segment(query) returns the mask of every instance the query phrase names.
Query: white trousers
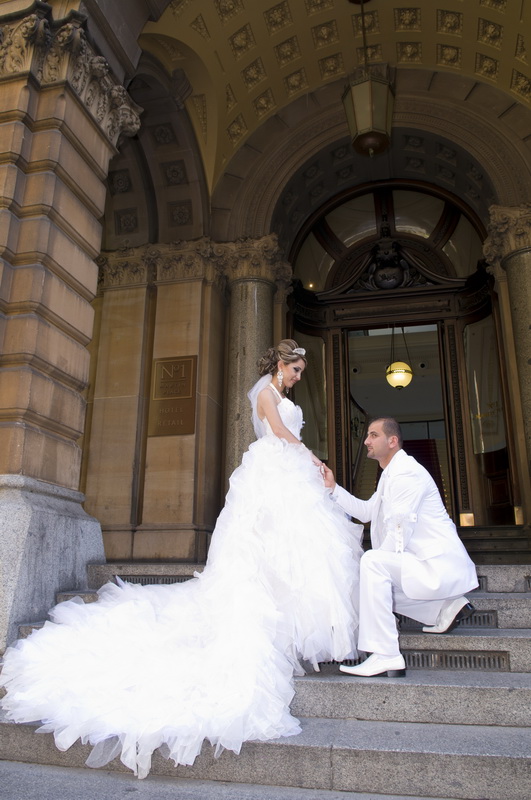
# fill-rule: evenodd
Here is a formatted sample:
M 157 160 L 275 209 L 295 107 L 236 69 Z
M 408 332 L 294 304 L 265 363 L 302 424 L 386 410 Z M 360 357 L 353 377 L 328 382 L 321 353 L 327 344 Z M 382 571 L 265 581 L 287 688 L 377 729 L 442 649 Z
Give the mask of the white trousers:
M 370 550 L 363 554 L 360 563 L 360 622 L 358 647 L 361 651 L 391 656 L 400 654 L 395 612 L 419 621 L 426 625 L 434 625 L 440 610 L 446 602 L 446 598 L 434 600 L 413 600 L 405 595 L 401 587 L 402 554 L 379 550 Z

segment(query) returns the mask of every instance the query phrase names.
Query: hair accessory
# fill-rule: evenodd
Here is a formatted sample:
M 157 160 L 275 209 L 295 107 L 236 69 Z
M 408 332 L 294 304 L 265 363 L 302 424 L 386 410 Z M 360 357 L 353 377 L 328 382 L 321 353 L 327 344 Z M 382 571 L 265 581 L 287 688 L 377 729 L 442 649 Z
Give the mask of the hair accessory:
M 279 385 L 279 390 L 283 389 L 282 388 L 283 382 L 283 372 L 280 368 L 277 373 L 277 381 Z
M 306 350 L 304 348 L 300 348 L 298 347 L 293 349 L 293 353 L 296 354 L 303 356 L 306 354 Z

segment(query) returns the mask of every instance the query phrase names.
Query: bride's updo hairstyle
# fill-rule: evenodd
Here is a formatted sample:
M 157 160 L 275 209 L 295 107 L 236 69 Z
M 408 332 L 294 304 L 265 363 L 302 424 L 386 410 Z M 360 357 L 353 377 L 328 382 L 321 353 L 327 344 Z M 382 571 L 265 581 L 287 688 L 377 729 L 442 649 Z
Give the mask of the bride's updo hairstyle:
M 273 374 L 277 369 L 278 360 L 282 360 L 286 365 L 301 360 L 307 365 L 307 360 L 305 356 L 305 350 L 299 347 L 296 341 L 289 339 L 281 341 L 276 347 L 270 347 L 262 356 L 257 363 L 259 375 Z

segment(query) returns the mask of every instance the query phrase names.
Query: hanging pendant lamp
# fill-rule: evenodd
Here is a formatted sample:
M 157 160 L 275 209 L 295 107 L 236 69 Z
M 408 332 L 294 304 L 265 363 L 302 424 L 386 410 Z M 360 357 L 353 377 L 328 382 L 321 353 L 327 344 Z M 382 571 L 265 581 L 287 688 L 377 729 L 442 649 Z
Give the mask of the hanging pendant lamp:
M 391 137 L 394 96 L 389 66 L 383 63 L 369 64 L 367 57 L 366 29 L 364 9 L 364 0 L 360 0 L 362 33 L 363 39 L 363 62 L 352 74 L 342 96 L 342 100 L 354 149 L 362 155 L 374 156 L 384 152 L 389 146 Z
M 403 326 L 402 331 L 408 362 L 394 360 L 395 355 L 394 344 L 394 327 L 393 325 L 391 336 L 391 346 L 390 363 L 386 370 L 386 380 L 393 388 L 400 389 L 404 388 L 411 383 L 413 376 L 413 372 L 409 362 L 411 361 L 408 350 L 407 343 Z

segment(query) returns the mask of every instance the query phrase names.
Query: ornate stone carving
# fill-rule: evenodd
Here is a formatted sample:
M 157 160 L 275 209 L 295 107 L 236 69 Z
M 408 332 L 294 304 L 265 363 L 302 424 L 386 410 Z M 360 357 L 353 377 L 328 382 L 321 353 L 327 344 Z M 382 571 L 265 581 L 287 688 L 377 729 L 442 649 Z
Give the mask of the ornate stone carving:
M 420 8 L 402 8 L 398 9 L 394 9 L 394 13 L 395 31 L 401 31 L 413 30 L 420 31 L 421 29 L 421 12 Z
M 247 24 L 241 28 L 229 38 L 229 44 L 235 59 L 240 59 L 247 52 L 254 47 L 256 43 L 250 24 Z
M 241 13 L 245 9 L 241 0 L 214 0 L 214 5 L 222 22 L 225 23 L 235 16 Z
M 120 170 L 110 171 L 108 177 L 109 188 L 112 196 L 117 194 L 126 193 L 132 191 L 132 184 L 129 169 L 122 169 Z
M 165 180 L 167 186 L 183 185 L 188 183 L 188 179 L 184 160 L 180 159 L 172 162 L 161 163 L 161 167 Z
M 524 37 L 520 33 L 517 36 L 517 41 L 515 53 L 515 58 L 522 61 L 522 62 L 527 63 L 527 53 L 525 41 Z
M 300 57 L 301 53 L 297 37 L 293 36 L 279 44 L 274 49 L 277 61 L 280 67 L 285 65 L 296 58 Z
M 227 129 L 227 133 L 230 140 L 233 145 L 234 145 L 247 133 L 248 129 L 244 118 L 242 114 L 239 114 L 233 122 L 229 126 Z
M 337 53 L 322 59 L 319 59 L 319 67 L 321 76 L 323 79 L 327 79 L 337 75 L 344 74 L 345 70 L 342 53 Z
M 114 215 L 115 219 L 115 231 L 116 235 L 121 236 L 129 235 L 138 231 L 138 214 L 136 208 L 132 208 L 128 209 L 123 209 L 116 211 Z
M 180 16 L 186 7 L 193 0 L 170 0 L 169 7 L 171 8 L 172 12 L 175 16 Z
M 71 12 L 68 18 L 60 26 L 53 23 L 50 5 L 42 3 L 35 6 L 35 12 L 0 28 L 0 75 L 31 72 L 42 85 L 51 85 L 61 82 L 68 82 L 85 107 L 97 121 L 101 129 L 115 146 L 122 135 L 134 136 L 140 126 L 140 108 L 131 100 L 123 86 L 116 83 L 104 58 L 97 54 L 87 40 L 83 28 L 85 18 L 77 12 Z
M 439 45 L 437 47 L 437 63 L 443 66 L 458 68 L 461 68 L 461 48 L 447 45 Z
M 439 33 L 443 33 L 455 35 L 462 35 L 463 23 L 463 14 L 455 11 L 437 10 L 437 30 Z
M 39 56 L 35 48 L 46 48 L 50 40 L 51 36 L 48 20 L 44 18 L 47 9 L 37 7 L 36 13 L 29 15 L 11 24 L 0 26 L 0 74 L 13 74 L 28 71 L 32 68 L 35 58 Z
M 193 210 L 192 203 L 189 199 L 184 201 L 171 203 L 168 204 L 168 223 L 170 227 L 178 227 L 190 225 L 193 223 Z
M 241 73 L 242 77 L 247 89 L 250 91 L 259 83 L 267 78 L 267 76 L 263 62 L 261 58 L 258 58 L 246 67 Z
M 476 55 L 475 70 L 476 74 L 486 77 L 492 80 L 496 80 L 497 79 L 499 64 L 498 60 L 492 58 L 483 54 L 477 53 Z
M 334 19 L 324 23 L 311 29 L 315 49 L 324 47 L 336 42 L 339 40 L 339 36 L 338 32 L 337 23 Z
M 203 279 L 216 284 L 223 290 L 226 282 L 222 267 L 215 255 L 211 240 L 207 236 L 195 241 L 178 241 L 168 244 L 146 245 L 136 248 L 128 248 L 113 252 L 103 253 L 97 261 L 100 269 L 100 287 L 104 290 L 130 287 L 159 282 L 171 282 L 194 279 Z
M 237 101 L 231 86 L 229 83 L 226 87 L 226 110 L 229 111 L 236 105 Z
M 133 286 L 144 285 L 153 280 L 156 274 L 144 257 L 146 248 L 129 248 L 111 253 L 102 253 L 97 262 L 99 269 L 99 283 L 101 289 L 117 288 Z
M 381 44 L 373 44 L 366 47 L 368 48 L 360 47 L 356 48 L 357 58 L 358 64 L 362 64 L 366 61 L 369 63 L 379 62 L 383 60 L 382 48 Z
M 287 263 L 280 248 L 275 233 L 257 239 L 249 238 L 243 238 L 233 242 L 213 244 L 213 252 L 220 266 L 230 282 L 247 279 L 266 280 L 274 283 L 278 281 L 284 286 L 291 282 L 292 272 L 291 265 Z
M 265 20 L 270 36 L 290 24 L 292 24 L 292 19 L 288 3 L 286 2 L 282 2 L 263 12 Z
M 480 0 L 480 5 L 483 6 L 492 8 L 500 12 L 504 13 L 506 10 L 507 0 Z
M 307 89 L 309 85 L 308 82 L 305 70 L 303 68 L 292 73 L 285 78 L 284 79 L 284 83 L 288 96 L 292 96 L 298 92 Z
M 136 248 L 128 248 L 113 252 L 103 253 L 97 261 L 100 269 L 100 286 L 104 289 L 142 285 L 151 282 L 172 282 L 181 280 L 202 279 L 217 283 L 222 290 L 227 280 L 265 280 L 277 285 L 277 302 L 283 302 L 291 289 L 292 267 L 285 259 L 274 233 L 257 239 L 245 238 L 233 242 L 217 243 L 205 237 L 192 241 L 176 241 L 169 244 L 146 245 Z
M 397 44 L 397 60 L 402 63 L 420 63 L 422 60 L 422 46 L 420 42 L 401 42 Z
M 483 253 L 489 264 L 495 267 L 501 265 L 506 257 L 518 251 L 531 249 L 531 202 L 523 206 L 515 207 L 505 207 L 494 205 L 490 207 L 490 222 L 488 228 L 488 234 L 483 247 Z
M 307 13 L 309 15 L 315 14 L 327 9 L 332 8 L 334 4 L 334 0 L 305 0 L 305 4 Z
M 276 106 L 273 94 L 271 89 L 267 89 L 264 93 L 260 95 L 253 101 L 253 105 L 255 109 L 256 115 L 260 118 L 272 110 Z
M 501 46 L 503 35 L 503 26 L 484 19 L 480 18 L 478 22 L 478 41 L 499 49 Z
M 208 41 L 211 38 L 208 29 L 204 20 L 203 16 L 200 14 L 190 23 L 190 27 L 203 38 Z
M 513 70 L 511 82 L 511 90 L 519 94 L 527 100 L 531 100 L 531 80 L 525 75 L 516 70 Z
M 371 34 L 380 33 L 379 17 L 377 11 L 365 11 L 364 16 L 365 30 L 367 34 Z M 360 13 L 352 16 L 352 20 L 354 31 L 354 35 L 361 37 L 363 34 L 362 18 Z

